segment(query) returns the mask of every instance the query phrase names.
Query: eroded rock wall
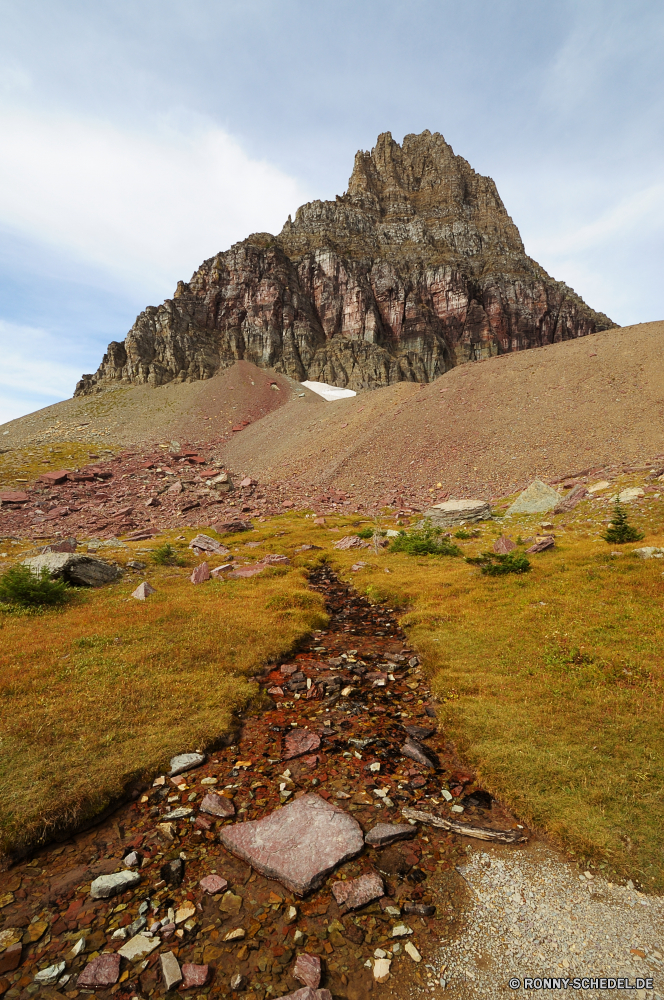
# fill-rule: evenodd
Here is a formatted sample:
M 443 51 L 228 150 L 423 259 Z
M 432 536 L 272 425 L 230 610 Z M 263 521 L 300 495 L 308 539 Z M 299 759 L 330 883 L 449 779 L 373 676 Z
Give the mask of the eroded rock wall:
M 259 233 L 204 262 L 189 283 L 180 282 L 173 298 L 140 314 L 123 343 L 112 342 L 96 374 L 83 376 L 75 391 L 80 396 L 117 383 L 164 383 L 207 378 L 241 358 L 302 380 L 313 379 L 355 389 L 373 388 L 404 380 L 428 382 L 458 363 L 586 335 L 615 325 L 605 315 L 594 312 L 566 284 L 554 280 L 526 255 L 517 229 L 505 209 L 491 178 L 481 177 L 436 134 L 405 137 L 402 147 L 384 133 L 371 153 L 358 153 L 347 193 L 333 202 L 314 202 L 303 206 L 277 237 Z

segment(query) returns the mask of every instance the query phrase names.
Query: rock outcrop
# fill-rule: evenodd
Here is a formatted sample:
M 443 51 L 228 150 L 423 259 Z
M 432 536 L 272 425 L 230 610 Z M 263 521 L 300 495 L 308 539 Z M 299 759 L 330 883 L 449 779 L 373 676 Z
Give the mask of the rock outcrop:
M 75 393 L 83 396 L 115 384 L 158 384 L 206 379 L 241 358 L 301 380 L 312 379 L 358 390 L 378 387 L 404 380 L 428 382 L 462 362 L 583 336 L 616 325 L 606 316 L 591 309 L 566 285 L 553 279 L 526 254 L 519 232 L 503 205 L 492 178 L 480 176 L 437 134 L 406 135 L 402 147 L 384 132 L 371 153 L 358 152 L 347 192 L 332 202 L 315 201 L 302 206 L 277 237 L 258 233 L 203 263 L 189 283 L 179 282 L 173 298 L 140 314 L 123 343 L 112 342 L 96 374 L 82 376 Z

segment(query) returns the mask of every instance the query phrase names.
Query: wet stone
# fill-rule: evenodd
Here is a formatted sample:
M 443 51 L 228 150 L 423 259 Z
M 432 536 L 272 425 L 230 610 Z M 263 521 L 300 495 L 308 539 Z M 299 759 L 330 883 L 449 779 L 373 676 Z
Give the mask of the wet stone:
M 175 886 L 182 884 L 184 876 L 184 863 L 180 857 L 162 865 L 160 869 L 160 876 L 167 884 Z
M 78 979 L 77 986 L 94 988 L 115 985 L 120 975 L 120 954 L 101 954 L 88 963 Z
M 162 978 L 164 986 L 167 991 L 180 984 L 183 978 L 177 958 L 171 951 L 167 951 L 159 956 Z
M 201 812 L 221 818 L 232 818 L 235 814 L 235 808 L 233 802 L 225 796 L 212 792 L 206 794 L 201 803 L 200 808 Z
M 321 743 L 320 737 L 308 730 L 298 728 L 288 733 L 284 739 L 285 751 L 283 757 L 285 761 L 310 752 L 319 748 Z
M 160 942 L 158 937 L 149 938 L 144 935 L 139 933 L 131 939 L 118 950 L 117 954 L 129 961 L 137 961 L 143 959 L 159 946 Z
M 90 896 L 94 899 L 103 899 L 110 898 L 138 885 L 142 879 L 139 872 L 125 871 L 113 874 L 100 876 L 91 883 Z
M 314 989 L 310 987 L 305 987 L 278 999 L 280 1000 L 333 1000 L 332 995 L 327 989 Z
M 426 767 L 432 769 L 440 769 L 440 762 L 434 751 L 427 747 L 422 746 L 418 741 L 409 736 L 401 748 L 401 753 L 407 756 Z
M 410 839 L 415 836 L 417 829 L 409 824 L 391 824 L 381 823 L 372 828 L 365 836 L 365 843 L 374 847 L 384 846 L 402 840 Z
M 222 892 L 226 889 L 228 884 L 227 880 L 218 875 L 209 875 L 200 880 L 199 885 L 203 890 L 205 892 L 212 895 Z
M 183 978 L 182 982 L 181 989 L 185 990 L 197 987 L 202 987 L 206 984 L 209 973 L 209 966 L 206 964 L 196 964 L 186 963 L 182 965 L 182 974 Z
M 376 874 L 367 874 L 355 879 L 335 882 L 331 889 L 338 905 L 350 910 L 357 909 L 384 895 L 384 887 L 382 879 Z
M 319 956 L 305 953 L 301 953 L 297 958 L 292 971 L 293 977 L 301 982 L 306 986 L 317 989 L 320 983 L 321 977 L 321 961 Z
M 226 848 L 249 863 L 257 871 L 280 882 L 297 895 L 302 896 L 318 887 L 338 865 L 360 853 L 363 847 L 363 833 L 357 821 L 343 810 L 314 793 L 302 796 L 283 808 L 271 813 L 263 819 L 225 827 L 220 832 L 220 840 Z
M 417 740 L 427 739 L 436 733 L 436 728 L 431 726 L 422 726 L 413 724 L 404 726 L 405 732 L 411 737 Z

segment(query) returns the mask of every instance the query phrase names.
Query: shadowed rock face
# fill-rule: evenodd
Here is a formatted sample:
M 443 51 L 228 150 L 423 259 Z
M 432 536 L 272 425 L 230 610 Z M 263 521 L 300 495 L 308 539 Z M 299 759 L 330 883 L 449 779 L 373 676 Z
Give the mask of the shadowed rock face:
M 355 389 L 375 388 L 404 380 L 427 382 L 462 362 L 581 336 L 616 325 L 605 315 L 592 311 L 567 285 L 554 280 L 526 254 L 517 228 L 506 211 L 492 179 L 477 174 L 437 133 L 405 136 L 402 147 L 384 132 L 371 152 L 358 152 L 347 192 L 332 202 L 316 201 L 302 206 L 277 237 L 259 233 L 204 262 L 188 284 L 179 281 L 174 297 L 141 313 L 123 343 L 112 342 L 96 374 L 82 376 L 75 393 L 82 396 L 117 383 L 159 384 L 207 378 L 241 358 L 301 380 L 312 379 Z

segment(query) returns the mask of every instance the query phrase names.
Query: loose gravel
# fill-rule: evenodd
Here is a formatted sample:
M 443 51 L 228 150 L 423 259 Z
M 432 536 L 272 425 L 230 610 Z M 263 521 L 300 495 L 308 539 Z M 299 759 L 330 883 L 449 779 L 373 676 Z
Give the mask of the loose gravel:
M 521 850 L 498 848 L 476 851 L 469 847 L 468 863 L 456 869 L 469 888 L 469 905 L 464 928 L 454 940 L 443 941 L 438 961 L 430 967 L 429 991 L 439 993 L 444 984 L 448 996 L 489 1000 L 510 995 L 509 979 L 518 978 L 522 984 L 513 993 L 555 997 L 569 995 L 600 997 L 616 996 L 616 990 L 600 989 L 550 989 L 524 990 L 524 978 L 626 977 L 633 983 L 637 978 L 654 979 L 654 989 L 631 990 L 628 995 L 640 998 L 664 998 L 664 899 L 645 895 L 631 887 L 615 885 L 591 873 L 585 874 L 544 845 L 535 843 Z

